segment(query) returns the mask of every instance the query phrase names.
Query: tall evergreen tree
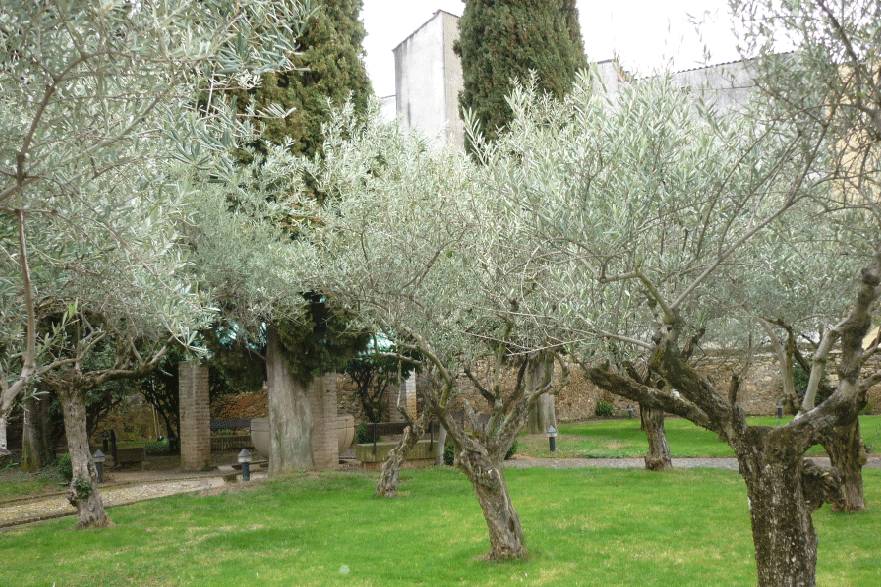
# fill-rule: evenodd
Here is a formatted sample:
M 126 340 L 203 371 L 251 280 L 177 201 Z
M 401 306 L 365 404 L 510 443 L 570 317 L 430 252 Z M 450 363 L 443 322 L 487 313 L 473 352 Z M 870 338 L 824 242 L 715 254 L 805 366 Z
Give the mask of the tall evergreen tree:
M 359 18 L 363 0 L 321 0 L 317 2 L 319 10 L 309 22 L 304 36 L 299 39 L 301 54 L 295 60 L 295 65 L 303 70 L 266 73 L 259 87 L 253 91 L 253 98 L 258 111 L 274 103 L 294 111 L 285 118 L 268 119 L 263 133 L 263 140 L 278 144 L 290 138 L 293 153 L 311 155 L 320 147 L 321 125 L 329 114 L 328 101 L 334 105 L 340 105 L 351 96 L 357 110 L 364 110 L 373 90 L 362 58 L 364 54 L 362 42 L 367 32 Z
M 540 87 L 560 97 L 569 90 L 577 71 L 587 66 L 578 20 L 578 13 L 574 0 L 467 0 L 464 12 L 460 22 L 460 36 L 454 48 L 462 61 L 464 88 L 459 97 L 461 111 L 470 110 L 474 112 L 487 138 L 491 140 L 496 138 L 499 128 L 506 124 L 512 116 L 504 98 L 510 93 L 512 80 L 526 79 L 530 71 L 536 71 Z
M 334 110 L 350 99 L 356 112 L 364 112 L 373 91 L 362 58 L 364 54 L 362 43 L 366 33 L 360 17 L 363 0 L 316 0 L 318 11 L 310 20 L 303 35 L 298 38 L 300 54 L 294 59 L 297 70 L 269 73 L 263 76 L 260 86 L 251 91 L 249 97 L 257 113 L 275 104 L 291 112 L 283 118 L 267 118 L 256 146 L 258 152 L 267 153 L 270 145 L 289 145 L 291 153 L 310 157 L 321 149 L 322 137 L 321 127 Z M 267 324 L 266 372 L 269 396 L 268 407 L 272 444 L 270 459 L 270 474 L 313 466 L 311 429 L 312 419 L 308 406 L 308 385 L 319 375 L 341 369 L 349 357 L 366 344 L 366 336 L 348 333 L 344 318 L 332 310 L 321 295 L 311 292 L 303 292 L 306 298 L 302 314 L 297 320 L 290 316 L 266 318 Z M 250 157 L 245 155 L 242 162 L 248 164 Z M 271 194 L 282 200 L 284 194 Z

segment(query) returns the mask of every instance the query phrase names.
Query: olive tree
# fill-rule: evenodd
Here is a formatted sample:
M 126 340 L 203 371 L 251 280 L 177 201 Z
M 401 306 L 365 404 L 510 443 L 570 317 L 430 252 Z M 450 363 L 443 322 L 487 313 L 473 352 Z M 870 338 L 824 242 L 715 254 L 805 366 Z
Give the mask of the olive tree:
M 469 479 L 484 513 L 490 537 L 490 559 L 522 558 L 527 554 L 520 522 L 507 489 L 500 463 L 528 417 L 529 407 L 553 385 L 554 349 L 530 319 L 518 317 L 517 308 L 541 286 L 524 272 L 525 260 L 511 241 L 517 239 L 518 214 L 507 211 L 484 185 L 480 169 L 462 152 L 433 149 L 420 138 L 378 121 L 375 109 L 364 127 L 345 110 L 328 127 L 321 158 L 305 163 L 302 170 L 327 197 L 322 207 L 304 197 L 301 204 L 316 221 L 304 222 L 299 255 L 304 280 L 355 315 L 353 327 L 382 332 L 397 348 L 418 353 L 420 360 L 402 352 L 398 358 L 418 365 L 431 383 L 417 387 L 426 408 L 445 429 L 456 450 L 456 463 Z
M 835 426 L 851 423 L 865 400 L 865 390 L 879 378 L 860 371 L 875 345 L 864 351 L 862 343 L 879 290 L 878 258 L 866 229 L 874 225 L 870 213 L 835 216 L 822 205 L 834 196 L 834 167 L 830 162 L 826 123 L 805 143 L 800 125 L 742 117 L 721 118 L 694 103 L 664 80 L 632 84 L 610 105 L 585 78 L 565 101 L 555 101 L 524 88 L 509 100 L 516 114 L 509 135 L 485 150 L 484 162 L 499 175 L 500 188 L 512 208 L 529 210 L 530 251 L 540 246 L 560 260 L 541 275 L 547 296 L 526 312 L 547 325 L 551 337 L 570 339 L 573 354 L 585 364 L 591 381 L 603 388 L 688 419 L 714 432 L 734 448 L 749 498 L 760 585 L 814 584 L 816 537 L 811 521 L 811 510 L 839 496 L 835 474 L 803 459 L 804 452 Z M 838 342 L 842 356 L 837 387 L 828 399 L 789 424 L 775 428 L 748 425 L 738 403 L 739 377 L 734 375 L 726 390 L 704 377 L 687 360 L 688 341 L 700 332 L 707 343 L 730 346 L 737 332 L 743 345 L 761 317 L 807 294 L 831 274 L 808 275 L 799 287 L 764 276 L 782 270 L 801 254 L 817 258 L 814 267 L 828 268 L 843 261 L 830 255 L 834 248 L 823 245 L 828 237 L 838 238 L 838 249 L 848 251 L 844 271 L 864 266 L 855 292 L 829 329 L 812 361 L 812 379 L 821 373 L 832 342 Z M 648 385 L 630 369 L 641 358 L 667 385 Z M 840 301 L 851 286 L 846 281 L 825 284 Z
M 872 0 L 815 0 L 793 3 L 770 0 L 733 0 L 730 4 L 734 14 L 741 16 L 735 24 L 743 54 L 750 57 L 758 56 L 756 86 L 767 102 L 765 118 L 796 120 L 803 129 L 802 138 L 807 141 L 824 127 L 830 138 L 830 158 L 837 183 L 826 206 L 832 209 L 866 209 L 867 203 L 877 203 L 881 133 L 881 47 L 879 40 L 880 6 Z M 837 427 L 822 442 L 844 482 L 844 499 L 841 508 L 852 512 L 864 508 L 860 469 L 865 459 L 857 420 L 844 426 Z M 814 408 L 821 383 L 812 379 L 807 392 L 799 400 L 799 412 L 804 413 Z M 783 351 L 779 341 L 777 347 L 782 361 L 792 354 L 802 369 L 811 370 L 795 345 L 789 345 L 790 352 Z M 778 319 L 774 324 L 781 338 L 791 338 L 790 333 L 798 333 L 798 326 Z M 794 48 L 792 52 L 779 53 L 781 38 Z M 815 328 L 812 347 L 818 352 L 821 331 Z
M 223 182 L 229 156 L 217 157 L 235 147 L 248 125 L 231 123 L 231 108 L 211 102 L 215 91 L 233 86 L 252 86 L 262 71 L 289 68 L 297 32 L 308 8 L 297 2 L 181 2 L 7 2 L 0 18 L 0 191 L 5 259 L 9 269 L 2 283 L 4 352 L 0 402 L 0 438 L 11 405 L 41 376 L 64 382 L 63 402 L 74 470 L 69 496 L 79 509 L 81 527 L 108 524 L 97 490 L 85 432 L 82 392 L 122 373 L 141 374 L 156 365 L 168 346 L 161 341 L 192 344 L 192 329 L 203 323 L 205 294 L 194 289 L 183 231 L 192 221 L 190 201 L 196 195 L 195 184 L 178 180 L 197 169 Z M 271 109 L 260 113 L 248 110 L 249 117 L 284 114 Z M 116 359 L 101 362 L 92 352 L 100 350 Z

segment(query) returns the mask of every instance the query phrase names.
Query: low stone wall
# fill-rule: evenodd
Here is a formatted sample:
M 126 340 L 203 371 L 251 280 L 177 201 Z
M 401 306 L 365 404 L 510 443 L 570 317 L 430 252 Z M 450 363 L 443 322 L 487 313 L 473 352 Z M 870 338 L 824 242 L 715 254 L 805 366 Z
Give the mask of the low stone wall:
M 634 402 L 600 389 L 587 381 L 579 367 L 571 366 L 569 383 L 558 391 L 556 399 L 557 419 L 561 422 L 583 421 L 594 417 L 597 401 L 604 400 L 613 404 L 618 415 L 624 415 L 628 407 L 638 408 Z M 782 386 L 776 359 L 770 352 L 754 356 L 746 377 L 742 381 L 739 396 L 740 404 L 748 415 L 774 415 L 777 401 L 782 397 Z M 700 371 L 724 391 L 727 387 L 732 373 L 740 367 L 735 357 L 717 356 L 705 356 L 697 362 Z M 339 413 L 353 414 L 356 425 L 367 421 L 355 392 L 355 385 L 346 374 L 337 374 L 337 409 Z M 881 385 L 870 389 L 868 407 L 870 413 L 881 413 Z M 831 355 L 828 368 L 830 382 L 834 384 L 837 356 Z M 474 406 L 483 406 L 485 402 L 475 390 L 468 397 Z M 881 368 L 881 357 L 874 357 L 869 368 Z M 467 388 L 469 383 L 466 379 L 459 382 Z M 387 393 L 393 395 L 397 390 L 393 389 Z M 420 400 L 418 410 L 423 409 Z
M 782 398 L 783 391 L 779 368 L 775 356 L 769 353 L 753 356 L 750 367 L 742 381 L 738 396 L 740 405 L 748 415 L 771 415 L 775 413 L 777 401 Z M 611 402 L 622 415 L 628 406 L 638 407 L 634 402 L 599 389 L 584 378 L 580 368 L 574 366 L 571 371 L 570 383 L 559 390 L 556 400 L 557 418 L 561 422 L 581 421 L 594 417 L 596 404 L 601 399 Z M 697 362 L 698 370 L 720 389 L 727 390 L 732 374 L 740 368 L 739 362 L 732 357 L 718 356 L 707 356 Z M 868 412 L 881 414 L 881 384 L 870 389 L 868 396 Z M 828 367 L 828 375 L 831 385 L 836 382 L 835 371 L 838 357 L 832 354 Z M 868 368 L 881 369 L 881 357 L 875 356 Z

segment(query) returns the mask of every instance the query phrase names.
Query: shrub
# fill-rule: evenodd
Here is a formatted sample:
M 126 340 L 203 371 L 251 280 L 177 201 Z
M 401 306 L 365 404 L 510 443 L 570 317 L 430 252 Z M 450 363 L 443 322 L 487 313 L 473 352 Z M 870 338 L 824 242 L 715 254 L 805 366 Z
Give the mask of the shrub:
M 151 441 L 147 441 L 144 445 L 146 455 L 165 455 L 170 453 L 170 447 L 168 439 L 161 439 L 163 440 Z
M 445 444 L 443 455 L 444 464 L 451 466 L 454 464 L 454 459 L 455 449 L 452 443 L 449 442 Z
M 611 417 L 614 413 L 614 405 L 610 402 L 606 400 L 598 400 L 595 410 L 595 415 L 599 417 Z
M 60 476 L 67 482 L 71 481 L 73 476 L 72 463 L 69 453 L 65 453 L 57 458 L 55 465 Z
M 361 444 L 372 443 L 372 437 L 369 428 L 367 424 L 362 422 L 358 424 L 355 431 L 356 443 Z

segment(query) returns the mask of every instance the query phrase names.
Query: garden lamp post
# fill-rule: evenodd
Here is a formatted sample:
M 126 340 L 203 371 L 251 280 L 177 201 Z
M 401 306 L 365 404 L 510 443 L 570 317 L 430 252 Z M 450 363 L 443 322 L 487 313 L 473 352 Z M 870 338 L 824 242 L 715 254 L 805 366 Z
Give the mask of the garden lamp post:
M 547 435 L 549 442 L 549 449 L 552 453 L 556 451 L 556 446 L 557 430 L 553 424 L 548 427 L 547 431 Z
M 106 459 L 105 454 L 98 448 L 93 455 L 93 461 L 95 465 L 97 478 L 97 483 L 103 483 L 103 465 Z
M 778 400 L 776 406 L 776 418 L 778 419 L 782 419 L 783 415 L 783 404 L 782 400 Z
M 238 461 L 242 467 L 242 481 L 250 481 L 250 465 L 252 458 L 250 450 L 245 448 L 241 450 L 238 456 Z

